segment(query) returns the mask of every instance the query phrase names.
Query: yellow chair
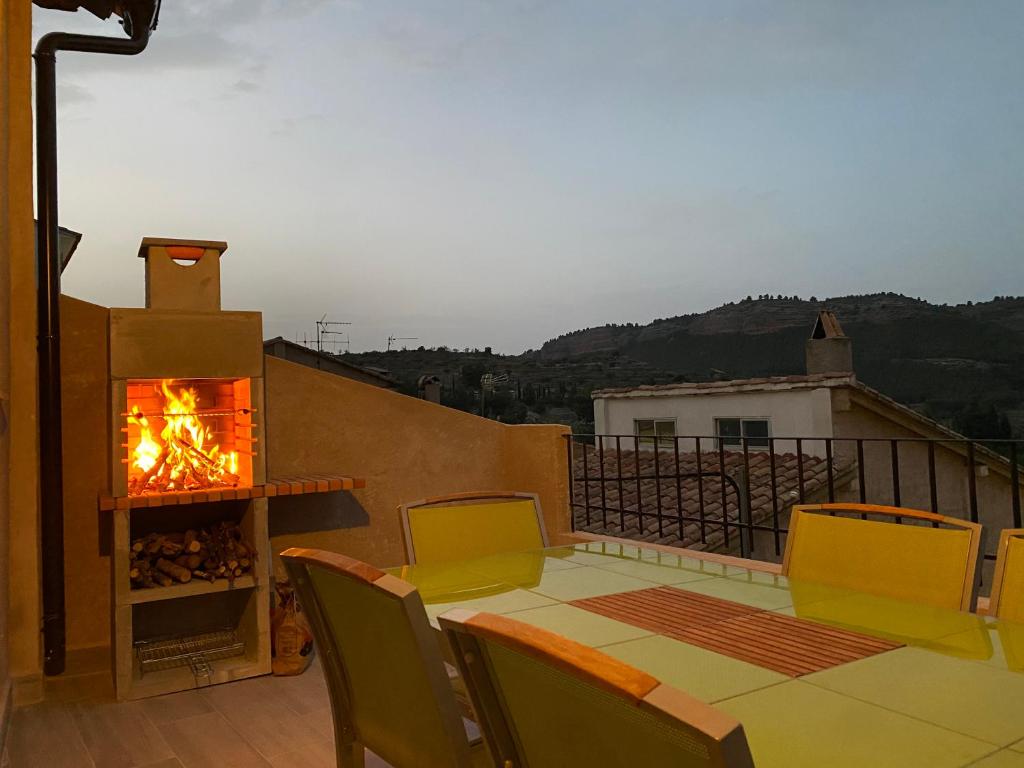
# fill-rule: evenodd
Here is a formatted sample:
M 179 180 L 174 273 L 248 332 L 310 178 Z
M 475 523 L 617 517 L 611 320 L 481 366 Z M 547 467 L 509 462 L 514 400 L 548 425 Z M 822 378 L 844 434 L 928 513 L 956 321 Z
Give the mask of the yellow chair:
M 928 512 L 903 508 L 852 503 L 793 506 L 781 574 L 794 580 L 818 583 L 840 588 L 957 610 L 971 610 L 977 588 L 975 575 L 980 551 L 981 525 Z M 842 514 L 869 515 L 910 520 L 913 524 L 846 517 Z
M 332 706 L 338 767 L 363 768 L 365 746 L 397 768 L 459 768 L 491 764 L 482 743 L 471 749 L 437 643 L 416 588 L 362 562 L 337 554 L 312 549 L 290 548 L 280 555 L 311 625 L 320 651 Z
M 1012 622 L 1024 623 L 1024 529 L 1007 529 L 1002 532 L 999 540 L 995 570 L 989 605 L 989 614 Z
M 408 564 L 432 564 L 474 559 L 502 553 L 544 548 L 548 543 L 540 502 L 537 494 L 510 492 L 474 492 L 431 498 L 400 506 L 400 515 Z
M 455 609 L 440 616 L 441 625 L 453 649 L 496 766 L 540 768 L 597 768 L 627 766 L 664 766 L 674 768 L 753 768 L 753 763 L 742 725 L 727 715 L 618 660 L 549 631 L 502 616 Z

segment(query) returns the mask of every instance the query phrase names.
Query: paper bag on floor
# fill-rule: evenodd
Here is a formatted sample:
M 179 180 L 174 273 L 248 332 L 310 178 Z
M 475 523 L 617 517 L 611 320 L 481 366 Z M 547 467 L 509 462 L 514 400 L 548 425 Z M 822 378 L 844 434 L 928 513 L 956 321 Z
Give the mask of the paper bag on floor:
M 289 676 L 301 674 L 309 665 L 313 657 L 313 637 L 305 617 L 295 599 L 295 592 L 285 580 L 276 584 L 276 606 L 273 612 L 271 629 L 272 641 L 272 671 L 274 675 Z

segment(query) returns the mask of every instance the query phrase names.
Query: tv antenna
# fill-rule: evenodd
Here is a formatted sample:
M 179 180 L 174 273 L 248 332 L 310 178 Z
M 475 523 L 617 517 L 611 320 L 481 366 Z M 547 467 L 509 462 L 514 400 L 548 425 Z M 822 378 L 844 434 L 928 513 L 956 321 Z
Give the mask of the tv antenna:
M 336 351 L 341 340 L 332 337 L 346 337 L 344 343 L 348 344 L 347 335 L 344 331 L 334 329 L 346 326 L 351 326 L 352 322 L 330 321 L 326 320 L 328 314 L 324 314 L 320 320 L 316 321 L 317 333 L 317 351 L 322 352 L 325 341 L 328 343 L 334 342 Z
M 392 344 L 397 341 L 418 340 L 418 337 L 397 337 L 389 335 L 387 339 L 387 351 L 391 351 Z

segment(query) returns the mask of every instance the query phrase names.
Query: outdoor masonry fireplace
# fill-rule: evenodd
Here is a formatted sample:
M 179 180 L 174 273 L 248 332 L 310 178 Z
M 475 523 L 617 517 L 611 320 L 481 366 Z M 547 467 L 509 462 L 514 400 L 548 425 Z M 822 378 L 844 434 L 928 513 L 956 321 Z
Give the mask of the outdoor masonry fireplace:
M 268 531 L 268 497 L 346 490 L 362 487 L 361 481 L 339 475 L 267 479 L 262 424 L 264 402 L 262 324 L 259 312 L 222 311 L 220 304 L 220 260 L 227 243 L 145 238 L 138 255 L 146 260 L 146 307 L 110 309 L 109 354 L 111 460 L 110 491 L 99 498 L 100 511 L 112 515 L 113 664 L 118 698 L 133 699 L 270 673 L 270 551 Z

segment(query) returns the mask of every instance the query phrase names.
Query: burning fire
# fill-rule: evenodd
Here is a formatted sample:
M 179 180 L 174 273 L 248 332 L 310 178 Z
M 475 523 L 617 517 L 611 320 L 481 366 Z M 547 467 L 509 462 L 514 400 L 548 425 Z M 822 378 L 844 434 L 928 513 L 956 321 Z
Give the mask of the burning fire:
M 191 388 L 180 388 L 177 395 L 171 388 L 173 381 L 164 379 L 160 384 L 165 406 L 162 413 L 147 415 L 135 404 L 128 416 L 129 423 L 139 425 L 140 438 L 130 457 L 129 490 L 130 495 L 201 489 L 222 486 L 235 486 L 239 484 L 237 452 L 221 452 L 218 444 L 212 444 L 212 430 L 202 422 L 196 391 Z M 157 436 L 149 417 L 162 421 L 164 425 Z

